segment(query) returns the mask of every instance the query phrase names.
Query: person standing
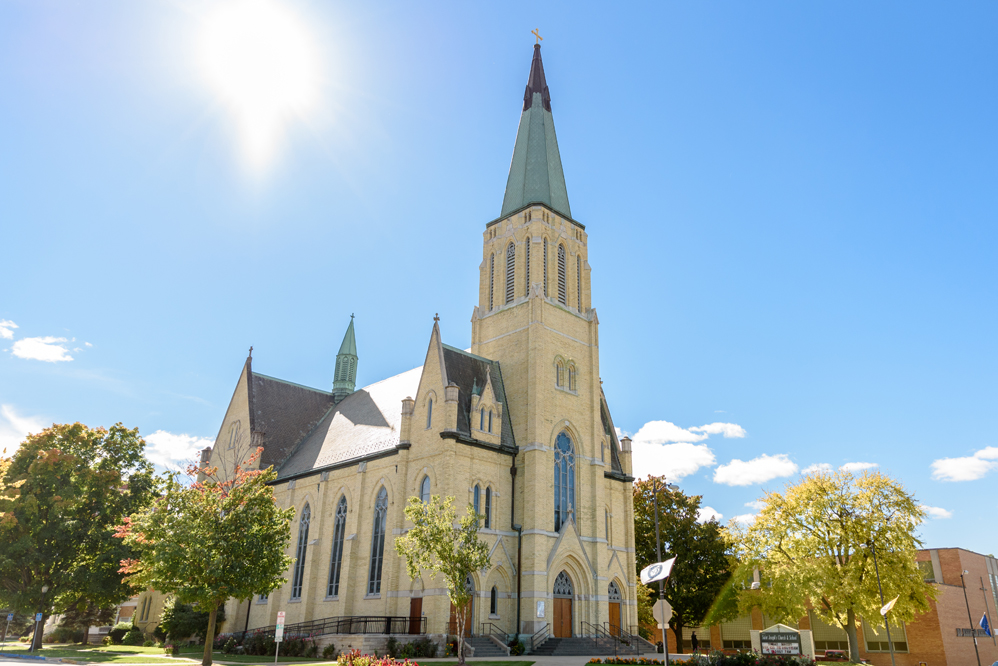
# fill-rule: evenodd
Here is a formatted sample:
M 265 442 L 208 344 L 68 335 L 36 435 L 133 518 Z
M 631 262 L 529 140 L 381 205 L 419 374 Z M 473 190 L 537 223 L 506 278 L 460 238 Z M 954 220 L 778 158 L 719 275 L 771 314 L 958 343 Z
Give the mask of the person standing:
M 693 654 L 698 654 L 698 649 L 699 642 L 695 632 L 692 632 L 691 637 L 691 642 L 692 650 Z

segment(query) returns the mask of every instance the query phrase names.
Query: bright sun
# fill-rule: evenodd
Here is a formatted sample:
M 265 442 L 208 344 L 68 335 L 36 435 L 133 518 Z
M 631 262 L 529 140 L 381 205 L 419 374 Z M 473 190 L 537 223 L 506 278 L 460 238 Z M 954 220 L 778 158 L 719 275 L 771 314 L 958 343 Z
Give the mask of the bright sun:
M 277 0 L 230 0 L 219 5 L 205 17 L 200 42 L 201 62 L 210 84 L 235 114 L 249 164 L 256 169 L 271 162 L 288 122 L 303 117 L 316 105 L 319 85 L 319 58 L 306 25 L 288 7 Z

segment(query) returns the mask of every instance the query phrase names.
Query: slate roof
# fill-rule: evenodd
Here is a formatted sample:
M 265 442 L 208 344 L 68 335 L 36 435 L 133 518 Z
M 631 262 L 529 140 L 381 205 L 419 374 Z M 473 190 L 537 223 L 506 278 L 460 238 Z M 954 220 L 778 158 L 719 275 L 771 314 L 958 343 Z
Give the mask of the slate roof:
M 264 433 L 264 451 L 261 461 L 263 467 L 281 463 L 305 434 L 309 432 L 328 410 L 332 404 L 331 393 L 288 382 L 254 372 L 251 377 L 250 394 L 250 404 L 253 430 Z
M 457 431 L 471 437 L 471 397 L 473 393 L 480 394 L 489 377 L 493 393 L 497 401 L 503 405 L 500 444 L 509 447 L 515 447 L 512 426 L 499 363 L 443 344 L 444 360 L 448 382 L 460 386 L 457 419 Z
M 399 442 L 402 400 L 406 397 L 416 395 L 423 367 L 419 367 L 357 390 L 335 405 L 330 405 L 320 419 L 301 436 L 298 444 L 278 470 L 278 478 L 282 479 L 382 452 L 393 451 Z
M 542 203 L 568 218 L 572 217 L 550 103 L 550 94 L 546 82 L 538 44 L 534 46 L 534 53 L 524 97 L 523 110 L 519 124 L 500 216 L 505 217 L 531 204 Z

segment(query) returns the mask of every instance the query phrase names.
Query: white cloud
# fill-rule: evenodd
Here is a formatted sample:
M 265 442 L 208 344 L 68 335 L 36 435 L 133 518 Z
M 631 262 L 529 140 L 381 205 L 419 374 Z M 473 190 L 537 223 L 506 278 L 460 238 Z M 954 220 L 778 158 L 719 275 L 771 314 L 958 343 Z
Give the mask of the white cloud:
M 817 473 L 826 474 L 830 473 L 834 470 L 831 465 L 827 463 L 816 463 L 804 468 L 801 473 L 803 475 L 808 475 Z
M 698 509 L 697 523 L 705 523 L 711 520 L 715 520 L 720 522 L 724 515 L 718 512 L 710 506 L 703 506 Z
M 0 320 L 0 339 L 13 339 L 14 335 L 12 329 L 19 328 L 13 321 L 7 320 Z
M 87 347 L 93 347 L 93 345 L 92 344 L 88 342 L 84 342 L 84 345 Z
M 785 454 L 778 454 L 774 456 L 765 454 L 748 461 L 736 459 L 716 469 L 713 480 L 717 483 L 733 486 L 746 486 L 765 482 L 776 478 L 790 476 L 798 472 L 798 466 Z
M 643 477 L 648 475 L 665 476 L 668 481 L 678 480 L 694 473 L 702 467 L 713 466 L 717 461 L 710 448 L 704 444 L 696 444 L 684 442 L 664 445 L 635 439 L 632 445 L 632 469 L 635 477 Z
M 758 511 L 762 510 L 766 506 L 765 502 L 758 500 L 754 501 L 745 503 L 746 507 L 752 508 Z
M 6 455 L 10 457 L 29 434 L 37 434 L 46 428 L 44 421 L 37 417 L 28 417 L 17 413 L 11 405 L 0 405 L 0 450 L 6 450 Z
M 838 468 L 843 471 L 853 473 L 875 468 L 879 467 L 878 463 L 864 462 L 852 462 L 848 463 L 845 463 Z
M 739 425 L 731 423 L 717 422 L 697 427 L 693 427 L 689 429 L 690 431 L 704 433 L 708 435 L 720 434 L 727 438 L 744 438 L 747 432 Z
M 752 524 L 756 519 L 756 514 L 742 514 L 734 516 L 734 517 L 730 520 L 741 525 L 746 526 Z
M 982 478 L 992 470 L 998 468 L 998 447 L 986 447 L 967 457 L 938 459 L 931 464 L 933 479 L 944 481 L 970 481 Z
M 68 350 L 62 343 L 68 342 L 66 338 L 46 337 L 22 338 L 13 344 L 12 351 L 13 355 L 20 358 L 50 362 L 71 361 L 74 359 L 68 354 Z
M 147 445 L 145 452 L 146 457 L 152 462 L 169 469 L 182 470 L 189 463 L 199 458 L 200 450 L 213 445 L 213 440 L 184 434 L 174 434 L 163 430 L 159 430 L 144 437 Z
M 927 513 L 930 518 L 937 519 L 947 519 L 953 517 L 953 512 L 942 508 L 925 505 L 921 505 L 921 508 Z
M 634 436 L 632 440 L 655 444 L 661 444 L 679 442 L 697 442 L 708 438 L 708 434 L 700 434 L 692 432 L 692 429 L 684 429 L 670 422 L 662 420 L 648 422 L 642 426 Z

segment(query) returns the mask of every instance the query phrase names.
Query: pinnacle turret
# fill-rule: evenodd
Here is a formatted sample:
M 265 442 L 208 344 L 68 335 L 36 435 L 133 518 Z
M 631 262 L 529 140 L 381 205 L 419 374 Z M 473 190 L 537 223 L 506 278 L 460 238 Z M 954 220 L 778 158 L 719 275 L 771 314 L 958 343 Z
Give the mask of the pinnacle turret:
M 334 374 L 333 395 L 334 402 L 338 402 L 355 391 L 356 383 L 356 373 L 358 360 L 354 326 L 354 315 L 351 315 L 351 319 L 338 352 Z

